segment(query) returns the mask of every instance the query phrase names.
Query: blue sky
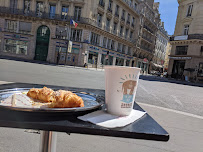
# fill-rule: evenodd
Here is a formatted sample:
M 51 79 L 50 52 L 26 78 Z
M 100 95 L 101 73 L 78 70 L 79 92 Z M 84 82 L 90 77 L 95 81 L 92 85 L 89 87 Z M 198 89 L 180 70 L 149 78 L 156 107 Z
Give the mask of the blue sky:
M 165 28 L 169 35 L 173 35 L 174 33 L 176 21 L 178 9 L 178 5 L 179 5 L 177 1 L 178 0 L 155 0 L 155 2 L 160 2 L 159 8 L 159 12 L 161 15 L 161 19 L 164 23 Z

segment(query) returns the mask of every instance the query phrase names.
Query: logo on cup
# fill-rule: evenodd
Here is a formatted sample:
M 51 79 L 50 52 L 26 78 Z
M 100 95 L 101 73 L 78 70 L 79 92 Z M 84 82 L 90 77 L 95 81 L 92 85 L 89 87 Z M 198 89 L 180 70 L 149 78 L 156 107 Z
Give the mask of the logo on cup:
M 125 76 L 126 79 L 122 78 L 120 79 L 124 81 L 125 82 L 119 82 L 123 84 L 122 85 L 123 99 L 121 100 L 123 103 L 121 105 L 122 108 L 131 108 L 133 100 L 134 89 L 135 89 L 137 83 L 136 78 L 138 78 L 133 75 L 132 74 L 132 77 L 130 73 L 128 78 L 126 75 Z M 131 80 L 127 80 L 128 79 L 130 79 L 131 79 Z M 136 79 L 135 80 L 133 80 L 132 79 Z

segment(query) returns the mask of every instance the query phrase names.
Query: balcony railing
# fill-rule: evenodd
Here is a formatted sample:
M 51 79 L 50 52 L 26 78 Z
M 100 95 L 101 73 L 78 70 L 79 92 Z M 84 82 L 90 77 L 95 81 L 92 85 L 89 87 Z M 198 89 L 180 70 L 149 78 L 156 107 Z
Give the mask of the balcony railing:
M 92 25 L 105 30 L 109 32 L 111 32 L 110 29 L 110 27 L 104 26 L 101 25 L 103 24 L 96 22 L 98 21 L 93 20 L 89 18 L 87 18 L 81 17 L 77 19 L 73 17 L 75 16 L 70 16 L 66 15 L 66 16 L 59 14 L 57 14 L 50 16 L 50 13 L 42 12 L 37 14 L 36 11 L 30 11 L 26 13 L 25 13 L 23 9 L 12 9 L 9 7 L 0 7 L 0 14 L 8 14 L 19 15 L 33 17 L 37 18 L 46 19 L 62 21 L 67 22 L 69 24 L 71 19 L 74 19 L 77 23 L 86 24 Z M 117 35 L 118 33 L 116 31 L 112 31 L 113 34 Z M 119 33 L 120 36 L 123 36 L 123 32 L 122 34 Z M 123 19 L 125 20 L 124 17 Z
M 153 43 L 153 41 L 145 36 L 143 36 L 141 37 L 151 43 Z
M 144 25 L 143 27 L 148 31 L 153 34 L 153 32 L 148 26 Z
M 134 4 L 133 6 L 133 2 L 132 4 L 129 0 L 123 0 L 123 2 L 124 2 L 135 11 L 139 14 L 140 14 L 140 13 L 136 6 Z
M 142 49 L 152 53 L 152 50 L 144 46 L 141 46 Z

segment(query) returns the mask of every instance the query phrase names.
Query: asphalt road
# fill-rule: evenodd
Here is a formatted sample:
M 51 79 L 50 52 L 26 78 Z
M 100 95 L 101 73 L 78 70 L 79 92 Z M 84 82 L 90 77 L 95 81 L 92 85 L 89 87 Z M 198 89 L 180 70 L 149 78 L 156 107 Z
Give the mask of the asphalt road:
M 111 151 L 121 152 L 125 151 L 130 152 L 190 152 L 202 152 L 203 150 L 202 144 L 203 138 L 203 112 L 203 88 L 167 82 L 163 82 L 150 76 L 141 76 L 138 87 L 136 100 L 161 126 L 167 130 L 170 136 L 170 140 L 167 142 L 163 142 L 142 140 L 121 138 L 98 136 L 94 136 L 75 134 L 57 133 L 57 152 L 64 152 L 68 151 L 75 152 L 87 152 L 91 151 L 102 152 L 113 152 Z M 15 61 L 0 59 L 0 84 L 11 82 L 17 82 L 64 86 L 100 89 L 104 89 L 104 72 L 94 70 L 70 67 L 63 67 Z M 0 152 L 35 152 L 39 151 L 40 135 L 32 130 L 4 128 L 0 127 Z
M 104 89 L 105 85 L 104 80 L 104 72 L 102 71 L 91 70 L 82 68 L 47 65 L 32 63 L 0 59 L 0 81 L 16 82 L 31 83 L 49 85 L 76 87 L 85 88 Z M 190 86 L 167 82 L 163 82 L 158 80 L 159 79 L 154 79 L 150 76 L 141 76 L 138 87 L 136 99 L 137 102 L 145 103 L 158 106 L 185 112 L 201 116 L 203 116 L 203 87 Z

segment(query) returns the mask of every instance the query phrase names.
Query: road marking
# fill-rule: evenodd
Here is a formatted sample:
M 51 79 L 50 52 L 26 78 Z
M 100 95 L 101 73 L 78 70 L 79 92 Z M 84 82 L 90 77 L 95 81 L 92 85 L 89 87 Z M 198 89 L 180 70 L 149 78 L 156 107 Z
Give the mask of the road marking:
M 152 96 L 160 102 L 164 104 L 169 107 L 170 107 L 170 105 L 163 101 L 159 98 L 153 93 L 147 90 L 143 85 L 139 84 L 140 88 L 141 88 L 148 94 Z
M 175 95 L 171 95 L 172 98 L 174 98 L 174 101 L 183 107 L 183 105 L 181 101 L 179 100 L 178 99 Z
M 168 111 L 180 114 L 192 117 L 196 118 L 201 119 L 203 120 L 203 117 L 198 115 L 193 114 L 180 111 L 166 108 L 157 106 L 144 103 L 136 102 L 137 103 L 140 105 L 151 107 L 159 109 Z

